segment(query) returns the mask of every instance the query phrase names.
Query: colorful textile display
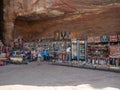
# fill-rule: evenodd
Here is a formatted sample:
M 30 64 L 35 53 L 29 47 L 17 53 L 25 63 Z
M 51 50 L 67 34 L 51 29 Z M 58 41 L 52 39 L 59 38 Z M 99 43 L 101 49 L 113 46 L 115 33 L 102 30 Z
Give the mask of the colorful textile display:
M 101 42 L 109 42 L 109 36 L 101 36 L 100 39 Z
M 14 41 L 12 39 L 10 42 L 10 45 L 13 49 L 14 47 Z
M 55 40 L 59 40 L 60 38 L 60 33 L 61 32 L 58 31 L 54 32 L 54 38 Z
M 88 41 L 87 39 L 88 43 L 93 43 L 94 42 L 94 38 L 92 37 L 88 37 Z
M 72 38 L 77 38 L 77 32 L 72 32 L 71 34 Z
M 94 37 L 94 42 L 96 43 L 100 43 L 100 37 L 98 36 L 96 37 Z
M 65 35 L 64 39 L 71 39 L 70 35 L 72 34 L 70 32 L 66 32 L 66 37 Z
M 120 33 L 118 36 L 118 41 L 120 41 Z
M 55 32 L 54 33 L 54 40 L 61 40 L 70 39 L 71 37 L 70 36 L 70 32 L 63 31 L 59 32 L 61 31 L 57 31 Z
M 112 46 L 109 47 L 110 51 L 110 57 L 115 58 L 120 58 L 120 46 L 116 45 Z
M 110 42 L 117 42 L 118 40 L 117 35 L 110 35 Z

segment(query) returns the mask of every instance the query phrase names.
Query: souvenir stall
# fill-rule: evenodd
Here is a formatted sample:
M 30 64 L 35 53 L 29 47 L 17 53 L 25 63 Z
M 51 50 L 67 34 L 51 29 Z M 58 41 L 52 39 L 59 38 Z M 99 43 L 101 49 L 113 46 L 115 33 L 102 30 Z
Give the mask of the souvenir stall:
M 92 49 L 92 45 L 94 45 L 94 38 L 92 37 L 88 37 L 87 42 L 87 61 L 88 63 L 92 63 L 92 57 L 93 53 Z
M 82 61 L 86 61 L 86 50 L 87 42 L 84 40 L 78 40 L 77 43 L 77 59 Z
M 39 42 L 38 43 L 38 48 L 37 46 L 38 49 L 36 50 L 42 50 L 40 51 L 47 50 L 48 50 L 49 54 L 49 58 L 50 60 L 54 57 L 53 56 L 54 51 L 53 53 L 54 48 L 53 47 L 54 45 L 53 40 L 49 39 L 44 39 L 43 41 L 43 39 Z
M 74 60 L 78 60 L 85 61 L 86 59 L 86 50 L 87 42 L 84 40 L 79 40 L 73 39 L 71 40 L 72 44 L 72 59 Z
M 93 64 L 94 65 L 102 65 L 115 66 L 119 66 L 120 55 L 120 51 L 119 48 L 120 50 L 119 46 L 120 48 L 119 39 L 119 35 L 113 35 L 107 36 L 109 35 L 103 35 L 105 36 L 95 37 L 88 37 L 87 53 L 88 62 Z
M 16 63 L 14 64 L 21 63 L 23 62 L 23 54 L 18 50 L 19 51 L 15 50 L 17 51 L 13 51 L 10 58 L 11 62 L 12 63 Z
M 110 44 L 109 48 L 110 52 L 109 59 L 110 57 L 110 62 L 109 62 L 111 66 L 112 69 L 114 67 L 119 68 L 120 64 L 120 46 L 119 42 L 120 38 L 119 35 L 111 35 L 110 38 Z
M 99 65 L 103 65 L 107 64 L 107 61 L 109 54 L 108 46 L 109 38 L 108 36 L 100 36 L 102 37 L 98 36 L 96 37 L 88 37 L 87 53 L 88 62 L 94 64 Z
M 53 53 L 54 51 L 54 57 L 59 60 L 64 61 L 66 60 L 65 56 L 66 58 L 66 48 L 68 44 L 67 41 L 54 41 L 53 44 L 53 49 L 54 47 Z
M 25 42 L 24 45 L 24 49 L 27 50 L 31 51 L 31 53 L 34 59 L 34 56 L 37 56 L 34 54 L 38 54 L 36 53 L 40 51 L 41 52 L 45 51 L 43 50 L 48 50 L 49 52 L 50 59 L 52 57 L 51 54 L 53 48 L 52 47 L 53 44 L 51 40 L 47 39 L 43 38 L 45 39 L 43 39 L 36 41 L 35 40 L 33 41 L 34 40 L 27 42 Z
M 71 46 L 70 36 L 70 32 L 60 31 L 56 31 L 54 34 L 54 38 L 53 43 L 54 47 L 53 45 L 54 51 L 53 49 L 54 53 L 54 57 L 57 57 L 57 59 L 62 61 L 66 61 L 66 49 L 70 44 Z
M 18 37 L 13 40 L 11 40 L 10 45 L 10 49 L 9 47 L 10 51 L 10 57 L 11 63 L 22 63 L 23 61 L 23 51 L 22 53 L 23 49 L 23 47 L 24 41 L 23 43 L 23 39 L 20 35 L 20 37 Z
M 110 51 L 110 53 L 109 57 L 111 58 L 110 61 L 110 65 L 112 65 L 118 67 L 119 67 L 120 63 L 119 60 L 120 62 L 120 46 L 116 45 L 113 45 L 109 47 Z
M 33 41 L 25 42 L 24 44 L 24 48 L 28 48 L 28 47 L 32 50 L 33 49 L 37 51 L 39 50 L 41 50 L 39 51 L 48 50 L 49 54 L 49 59 L 52 60 L 60 60 L 65 61 L 66 59 L 66 47 L 69 45 L 71 45 L 69 37 L 69 32 L 62 31 L 60 32 L 61 31 L 58 31 L 54 32 L 54 38 L 48 38 L 50 37 L 46 38 L 48 37 L 44 38 L 45 37 L 42 38 L 38 41 Z
M 78 49 L 77 51 L 78 45 L 77 36 L 77 32 L 71 32 L 71 36 L 70 34 L 71 38 L 71 48 L 72 60 L 77 60 L 78 59 L 77 55 L 78 57 Z
M 8 46 L 4 46 L 4 45 L 0 39 L 0 66 L 6 65 L 6 64 L 10 63 L 9 55 L 8 50 Z
M 72 39 L 71 41 L 72 47 L 72 51 L 71 49 L 72 53 L 72 60 L 77 60 L 77 40 L 76 39 Z

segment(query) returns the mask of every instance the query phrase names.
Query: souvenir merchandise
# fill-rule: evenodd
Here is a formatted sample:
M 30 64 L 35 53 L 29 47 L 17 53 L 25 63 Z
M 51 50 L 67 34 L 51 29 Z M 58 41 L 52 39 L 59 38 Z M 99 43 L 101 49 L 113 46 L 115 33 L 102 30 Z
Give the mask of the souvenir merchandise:
M 76 39 L 72 39 L 71 43 L 72 41 L 72 58 L 73 60 L 77 60 L 77 40 Z
M 94 37 L 88 37 L 87 42 L 90 43 L 94 43 Z
M 98 36 L 96 37 L 94 37 L 94 42 L 96 43 L 100 43 L 101 41 L 100 42 L 100 37 Z
M 71 32 L 71 37 L 75 39 L 77 39 L 77 32 Z
M 120 34 L 118 34 L 118 40 L 120 43 Z
M 78 50 L 77 48 L 77 58 L 78 60 L 85 61 L 86 59 L 86 50 L 87 42 L 84 40 L 78 40 L 77 43 L 78 43 L 77 46 Z
M 101 42 L 105 43 L 108 42 L 109 42 L 109 36 L 101 36 L 100 38 Z
M 58 31 L 54 32 L 54 40 L 60 40 L 60 33 L 61 32 Z
M 118 39 L 117 35 L 110 35 L 110 42 L 117 42 L 118 40 Z
M 109 47 L 110 53 L 110 57 L 113 58 L 120 58 L 120 46 L 116 45 L 111 46 Z

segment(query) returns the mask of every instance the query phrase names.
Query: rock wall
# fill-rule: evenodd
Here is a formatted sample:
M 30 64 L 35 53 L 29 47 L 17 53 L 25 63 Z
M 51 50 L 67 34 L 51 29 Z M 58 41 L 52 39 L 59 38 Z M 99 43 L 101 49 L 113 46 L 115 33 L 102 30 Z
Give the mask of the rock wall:
M 29 39 L 43 37 L 47 35 L 47 36 L 51 36 L 53 31 L 60 30 L 69 30 L 74 31 L 74 30 L 78 31 L 81 35 L 87 36 L 87 34 L 89 31 L 96 35 L 98 34 L 102 34 L 102 33 L 105 29 L 105 32 L 110 33 L 115 33 L 119 31 L 120 30 L 119 23 L 120 18 L 119 11 L 120 4 L 119 6 L 120 0 L 73 0 L 3 0 L 4 6 L 4 10 L 3 8 L 4 14 L 4 35 L 5 41 L 7 44 L 11 40 L 17 36 L 21 35 L 25 37 L 24 38 L 28 40 Z
M 3 2 L 4 1 L 0 0 L 0 40 L 3 40 Z
M 44 21 L 27 22 L 25 21 L 16 21 L 15 28 L 17 34 L 14 34 L 18 36 L 18 34 L 23 35 L 25 39 L 30 40 L 28 39 L 46 37 L 51 37 L 53 35 L 54 31 L 65 31 L 78 32 L 79 34 L 78 38 L 81 39 L 85 39 L 89 36 L 108 35 L 113 34 L 120 33 L 120 25 L 119 27 L 120 21 L 120 7 L 111 7 L 106 11 L 99 14 L 82 15 L 78 16 L 78 15 L 67 16 L 63 18 L 58 18 L 50 20 Z

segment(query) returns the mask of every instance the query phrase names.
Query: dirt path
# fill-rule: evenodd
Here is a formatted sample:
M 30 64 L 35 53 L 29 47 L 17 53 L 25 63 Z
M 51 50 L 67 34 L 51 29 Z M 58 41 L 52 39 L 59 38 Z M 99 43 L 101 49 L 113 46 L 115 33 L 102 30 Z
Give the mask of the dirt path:
M 49 65 L 46 63 L 40 64 L 42 65 L 37 65 L 36 61 L 32 63 L 27 64 L 29 65 L 9 65 L 1 67 L 0 68 L 0 90 L 84 90 L 120 90 L 120 73 L 107 72 L 103 71 L 91 70 L 76 68 L 60 66 Z

